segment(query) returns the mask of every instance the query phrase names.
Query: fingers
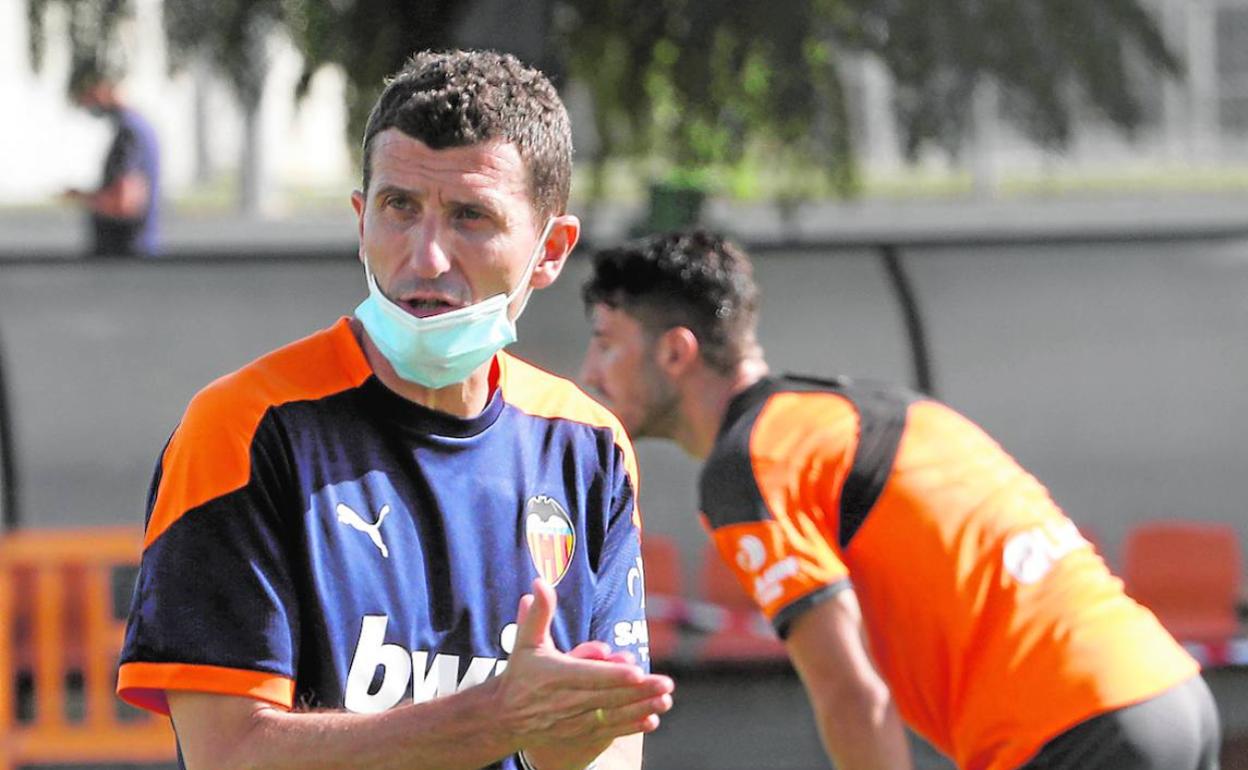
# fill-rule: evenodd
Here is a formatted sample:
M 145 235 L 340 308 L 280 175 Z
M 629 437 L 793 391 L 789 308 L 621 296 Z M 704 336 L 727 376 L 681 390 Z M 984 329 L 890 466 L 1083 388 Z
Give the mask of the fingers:
M 522 598 L 517 612 L 518 626 L 515 646 L 516 650 L 541 647 L 550 641 L 550 625 L 555 612 L 556 598 L 553 589 L 543 580 L 539 578 L 532 582 L 533 593 Z
M 581 643 L 568 652 L 569 656 L 584 660 L 594 660 L 630 664 L 635 664 L 635 656 L 629 651 L 614 651 L 612 647 L 603 641 L 590 641 Z
M 667 713 L 672 707 L 672 697 L 669 692 L 649 698 L 616 706 L 601 706 L 572 715 L 565 720 L 562 738 L 569 740 L 584 740 L 589 741 L 610 740 L 627 735 L 652 732 L 659 726 L 661 715 Z
M 659 726 L 661 715 L 666 713 L 671 709 L 673 702 L 670 692 L 649 699 L 614 708 L 599 708 L 590 714 L 596 729 L 607 732 L 614 737 L 640 732 L 652 732 Z
M 584 641 L 565 654 L 555 647 L 550 631 L 556 608 L 555 590 L 540 579 L 533 581 L 532 594 L 522 598 L 518 607 L 515 645 L 505 672 L 499 677 L 500 715 L 521 746 L 553 747 L 562 739 L 592 748 L 601 742 L 608 743 L 618 737 L 657 729 L 660 715 L 670 710 L 674 683 L 667 676 L 645 673 L 629 652 L 615 650 L 603 641 Z
M 671 694 L 674 689 L 674 684 L 670 678 L 662 675 L 644 675 L 640 681 L 626 686 L 600 687 L 589 689 L 568 689 L 559 694 L 557 703 L 551 703 L 552 707 L 557 710 L 560 718 L 568 718 L 587 713 L 592 714 L 598 708 L 610 711 L 631 707 L 635 707 L 644 711 L 646 703 L 666 697 L 670 709 Z
M 585 659 L 557 652 L 528 663 L 526 667 L 535 675 L 546 680 L 550 686 L 565 689 L 591 692 L 619 688 L 628 689 L 642 684 L 648 676 L 642 669 L 632 663 L 621 660 Z M 508 670 L 517 664 L 511 663 Z

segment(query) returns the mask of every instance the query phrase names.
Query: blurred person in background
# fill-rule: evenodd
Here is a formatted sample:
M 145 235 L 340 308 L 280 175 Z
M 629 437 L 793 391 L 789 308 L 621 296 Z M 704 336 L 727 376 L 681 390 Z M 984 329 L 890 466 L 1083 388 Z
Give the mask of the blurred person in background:
M 364 130 L 362 188 L 353 194 L 366 298 L 349 317 L 259 359 L 197 394 L 164 450 L 151 490 L 144 552 L 121 660 L 118 693 L 133 704 L 171 715 L 184 768 L 503 768 L 637 770 L 643 738 L 671 706 L 671 679 L 647 672 L 635 457 L 618 420 L 571 383 L 502 352 L 531 293 L 554 283 L 579 238 L 579 220 L 566 212 L 573 153 L 567 111 L 548 78 L 508 54 L 456 51 L 418 54 L 385 85 Z
M 613 408 L 632 437 L 667 438 L 704 463 L 699 484 L 701 518 L 720 555 L 781 636 L 807 691 L 826 748 L 840 770 L 900 770 L 913 766 L 902 719 L 966 770 L 1208 770 L 1217 766 L 1221 730 L 1212 697 L 1195 662 L 1148 611 L 1124 594 L 1121 584 L 1039 483 L 977 426 L 945 405 L 895 386 L 850 380 L 771 375 L 755 335 L 759 299 L 749 259 L 739 247 L 706 230 L 659 235 L 597 254 L 582 293 L 594 327 L 581 378 Z
M 154 256 L 158 250 L 160 156 L 156 134 L 149 121 L 125 103 L 116 79 L 93 63 L 79 63 L 71 74 L 70 93 L 75 103 L 95 116 L 108 119 L 113 127 L 113 136 L 105 156 L 98 186 L 94 191 L 67 190 L 62 197 L 88 210 L 91 230 L 91 256 Z

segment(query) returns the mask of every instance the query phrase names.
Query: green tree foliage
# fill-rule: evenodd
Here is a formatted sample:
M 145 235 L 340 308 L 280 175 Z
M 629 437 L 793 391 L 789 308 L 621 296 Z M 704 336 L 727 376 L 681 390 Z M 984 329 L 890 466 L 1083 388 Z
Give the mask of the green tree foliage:
M 30 32 L 28 43 L 31 60 L 37 67 L 42 65 L 46 35 L 44 22 L 48 9 L 54 5 L 62 7 L 67 15 L 71 71 L 77 73 L 86 71 L 101 74 L 115 75 L 124 65 L 123 52 L 117 35 L 120 24 L 132 15 L 131 0 L 27 0 L 26 8 Z
M 1000 84 L 1007 116 L 1027 135 L 1039 143 L 1060 148 L 1071 140 L 1072 118 L 1086 110 L 1096 111 L 1129 136 L 1142 121 L 1141 68 L 1153 75 L 1178 74 L 1180 65 L 1165 43 L 1153 17 L 1135 0 L 833 0 L 823 4 L 836 38 L 849 48 L 870 52 L 885 62 L 897 85 L 897 110 L 908 153 L 912 155 L 924 144 L 932 141 L 954 149 L 966 132 L 972 92 L 980 78 L 990 77 Z
M 587 158 L 592 169 L 590 198 L 599 199 L 605 194 L 603 168 L 606 161 L 619 156 L 636 156 L 643 153 L 652 134 L 650 127 L 654 110 L 649 91 L 649 78 L 654 62 L 656 41 L 665 39 L 668 22 L 666 0 L 561 0 L 555 4 L 552 16 L 553 49 L 562 53 L 568 76 L 584 84 L 592 95 L 594 129 L 597 140 Z
M 215 71 L 224 76 L 246 111 L 253 111 L 260 102 L 265 78 L 269 70 L 268 35 L 284 21 L 284 3 L 280 0 L 165 0 L 163 7 L 163 21 L 169 48 L 171 68 L 180 68 L 201 57 L 207 60 Z
M 164 0 L 165 26 L 175 66 L 197 56 L 206 57 L 217 71 L 225 74 L 249 114 L 258 106 L 268 69 L 268 43 L 274 31 L 283 31 L 304 57 L 304 69 L 296 91 L 300 97 L 306 92 L 313 74 L 325 64 L 340 64 L 347 80 L 348 131 L 350 140 L 358 142 L 371 105 L 380 89 L 384 78 L 399 69 L 413 51 L 428 47 L 444 47 L 464 3 L 440 0 Z M 243 206 L 248 209 L 260 193 L 251 191 L 244 174 Z M 244 173 L 255 163 L 253 156 L 243 158 Z M 250 115 L 254 134 L 254 114 Z
M 445 48 L 451 45 L 453 32 L 470 2 L 465 0 L 280 0 L 285 12 L 286 27 L 305 60 L 299 91 L 305 92 L 312 75 L 325 64 L 339 64 L 347 79 L 348 134 L 352 142 L 360 142 L 369 111 L 382 88 L 384 79 L 400 69 L 413 52 L 428 48 Z
M 361 137 L 368 110 L 387 76 L 398 70 L 413 52 L 425 48 L 443 48 L 451 44 L 453 31 L 471 0 L 164 0 L 162 10 L 172 68 L 181 68 L 202 57 L 227 80 L 245 108 L 258 104 L 269 67 L 267 42 L 274 31 L 283 31 L 306 58 L 299 94 L 305 93 L 312 75 L 325 64 L 340 64 L 348 81 L 349 135 L 354 139 Z M 41 61 L 45 37 L 44 20 L 47 7 L 60 4 L 68 11 L 70 40 L 75 60 L 114 62 L 123 54 L 116 33 L 119 24 L 132 15 L 132 0 L 27 0 L 32 61 Z
M 1036 142 L 1059 148 L 1070 142 L 1075 117 L 1091 111 L 1130 136 L 1143 122 L 1142 88 L 1159 75 L 1173 75 L 1181 69 L 1141 0 L 773 0 L 546 0 L 525 5 L 523 13 L 549 13 L 554 46 L 570 79 L 582 82 L 592 93 L 597 144 L 588 160 L 597 168 L 612 157 L 663 158 L 670 174 L 683 174 L 695 184 L 706 169 L 734 165 L 752 153 L 764 156 L 771 167 L 823 168 L 833 187 L 847 193 L 854 187 L 854 152 L 843 68 L 848 54 L 877 56 L 894 79 L 896 114 L 907 153 L 912 157 L 932 143 L 956 153 L 969 131 L 976 85 L 991 79 L 999 85 L 1006 117 Z M 283 29 L 306 58 L 300 92 L 324 64 L 340 64 L 348 82 L 349 137 L 356 142 L 381 83 L 416 49 L 448 47 L 472 0 L 164 0 L 165 26 L 175 67 L 195 56 L 206 57 L 233 85 L 245 107 L 257 104 L 267 67 L 265 42 L 272 30 Z M 129 13 L 131 0 L 28 0 L 32 53 L 38 61 L 45 8 L 58 3 L 68 9 L 75 61 L 106 61 L 116 47 L 116 25 Z
M 1142 122 L 1141 72 L 1176 74 L 1180 69 L 1149 13 L 1135 0 L 771 0 L 767 3 L 708 0 L 640 0 L 632 3 L 594 0 L 561 0 L 557 33 L 568 54 L 570 76 L 583 80 L 594 92 L 598 133 L 607 137 L 606 152 L 657 153 L 684 174 L 739 161 L 749 150 L 761 148 L 775 166 L 822 167 L 836 190 L 851 192 L 855 178 L 849 113 L 842 69 L 847 53 L 878 56 L 896 84 L 896 112 L 907 154 L 912 157 L 925 145 L 937 144 L 956 153 L 968 133 L 974 89 L 988 78 L 999 83 L 1007 117 L 1036 142 L 1060 148 L 1070 141 L 1073 118 L 1091 108 L 1129 136 Z

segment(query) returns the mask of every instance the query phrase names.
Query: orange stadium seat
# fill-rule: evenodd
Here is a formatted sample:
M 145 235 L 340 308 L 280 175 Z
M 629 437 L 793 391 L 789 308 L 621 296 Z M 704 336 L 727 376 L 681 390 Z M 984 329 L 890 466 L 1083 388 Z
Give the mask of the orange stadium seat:
M 1234 526 L 1224 524 L 1171 521 L 1159 521 L 1138 525 L 1129 531 L 1123 547 L 1123 574 L 1128 593 L 1153 611 L 1170 632 L 1183 642 L 1222 644 L 1241 632 L 1236 609 L 1241 599 L 1242 563 L 1240 540 Z
M 676 656 L 679 648 L 685 609 L 681 555 L 679 547 L 671 538 L 646 532 L 642 535 L 641 551 L 645 572 L 647 611 L 650 656 L 653 661 L 662 662 L 669 661 Z
M 7 686 L 0 696 L 0 770 L 27 765 L 114 762 L 171 762 L 177 757 L 169 721 L 125 706 L 114 695 L 117 658 L 121 644 L 130 585 L 118 582 L 130 576 L 140 554 L 142 534 L 134 528 L 93 530 L 16 532 L 0 538 L 0 674 Z
M 740 586 L 732 572 L 722 561 L 713 544 L 709 544 L 704 548 L 701 569 L 701 600 L 713 606 L 708 612 L 705 608 L 698 614 L 703 617 L 699 624 L 708 627 L 709 633 L 698 648 L 697 659 L 709 663 L 726 662 L 773 661 L 787 658 L 787 650 L 767 620 Z

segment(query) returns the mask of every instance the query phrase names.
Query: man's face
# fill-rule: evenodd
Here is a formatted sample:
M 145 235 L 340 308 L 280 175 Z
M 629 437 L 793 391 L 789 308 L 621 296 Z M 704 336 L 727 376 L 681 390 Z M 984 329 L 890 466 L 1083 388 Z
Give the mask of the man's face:
M 596 303 L 591 312 L 592 334 L 581 373 L 581 381 L 595 391 L 620 419 L 628 433 L 634 438 L 652 437 L 671 438 L 679 403 L 677 390 L 658 365 L 656 358 L 656 342 L 639 321 L 625 311 Z
M 427 317 L 475 303 L 499 293 L 508 293 L 521 282 L 542 227 L 530 202 L 525 167 L 514 144 L 497 142 L 436 150 L 394 128 L 378 133 L 373 142 L 370 190 L 353 193 L 352 201 L 358 217 L 361 260 L 366 260 L 384 294 L 415 317 Z M 531 284 L 539 288 L 554 281 L 567 255 L 550 246 L 540 258 Z M 568 235 L 557 226 L 554 240 Z M 519 296 L 513 304 L 513 314 L 521 301 Z M 559 217 L 557 223 L 576 218 Z
M 104 113 L 107 97 L 107 88 L 105 84 L 97 82 L 80 89 L 73 94 L 73 101 L 81 108 L 93 115 L 98 116 Z

